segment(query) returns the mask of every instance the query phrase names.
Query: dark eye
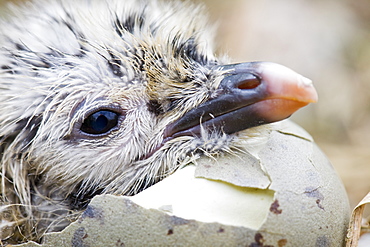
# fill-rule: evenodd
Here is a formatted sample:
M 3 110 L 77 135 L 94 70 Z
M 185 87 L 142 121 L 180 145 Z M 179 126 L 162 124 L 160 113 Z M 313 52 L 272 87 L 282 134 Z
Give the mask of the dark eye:
M 118 123 L 119 114 L 115 112 L 107 110 L 101 110 L 94 113 L 93 113 L 86 118 L 85 119 L 80 129 L 84 132 L 88 134 L 95 134 L 95 135 L 107 133 L 108 132 L 119 124 Z

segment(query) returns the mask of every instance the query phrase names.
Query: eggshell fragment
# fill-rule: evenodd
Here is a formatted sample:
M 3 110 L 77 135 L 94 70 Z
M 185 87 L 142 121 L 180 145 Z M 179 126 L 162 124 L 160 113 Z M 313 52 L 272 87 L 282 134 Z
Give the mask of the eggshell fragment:
M 350 213 L 347 196 L 340 180 L 330 163 L 306 132 L 296 125 L 287 120 L 275 126 L 276 130 L 271 132 L 267 142 L 256 155 L 241 153 L 237 155 L 227 155 L 217 159 L 204 157 L 197 161 L 197 166 L 191 164 L 155 185 L 133 197 L 105 195 L 95 197 L 80 218 L 60 233 L 52 233 L 46 235 L 42 246 L 277 246 L 343 246 L 345 239 Z M 21 246 L 41 246 L 31 242 Z M 248 172 L 243 171 L 244 166 Z
M 248 227 L 252 229 L 257 229 L 262 226 L 267 216 L 270 206 L 273 201 L 274 192 L 270 190 L 236 186 L 226 182 L 194 177 L 196 167 L 193 165 L 189 165 L 162 181 L 164 183 L 159 183 L 131 198 L 132 201 L 146 208 L 152 208 L 161 210 L 185 219 L 194 219 L 203 222 L 216 222 L 228 225 Z

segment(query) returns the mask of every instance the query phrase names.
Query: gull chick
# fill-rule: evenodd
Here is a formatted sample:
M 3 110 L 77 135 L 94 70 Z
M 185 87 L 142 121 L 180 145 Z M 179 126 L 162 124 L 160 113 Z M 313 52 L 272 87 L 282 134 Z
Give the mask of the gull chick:
M 60 231 L 78 217 L 94 195 L 101 194 L 134 195 L 174 172 L 180 167 L 204 155 L 220 155 L 224 153 L 248 152 L 246 147 L 262 139 L 270 130 L 269 124 L 286 118 L 300 108 L 317 100 L 317 94 L 310 81 L 287 68 L 273 63 L 258 62 L 230 64 L 227 58 L 215 56 L 213 41 L 214 28 L 209 27 L 202 7 L 186 2 L 147 0 L 102 1 L 94 0 L 52 0 L 27 2 L 22 6 L 9 6 L 9 15 L 2 20 L 0 30 L 0 146 L 1 150 L 0 235 L 2 244 L 18 243 L 30 240 L 40 241 L 45 232 Z

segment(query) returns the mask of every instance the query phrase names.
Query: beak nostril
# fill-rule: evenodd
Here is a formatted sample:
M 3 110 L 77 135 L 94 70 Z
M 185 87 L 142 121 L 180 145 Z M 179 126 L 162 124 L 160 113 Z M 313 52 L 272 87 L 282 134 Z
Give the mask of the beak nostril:
M 248 79 L 244 80 L 239 82 L 237 86 L 237 88 L 244 90 L 245 89 L 253 89 L 257 87 L 261 84 L 261 80 L 260 82 L 259 78 L 255 77 L 256 78 Z

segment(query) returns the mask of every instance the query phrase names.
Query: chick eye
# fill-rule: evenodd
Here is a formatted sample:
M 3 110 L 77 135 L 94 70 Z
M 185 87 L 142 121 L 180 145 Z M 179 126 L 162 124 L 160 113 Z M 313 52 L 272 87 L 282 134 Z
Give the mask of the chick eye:
M 108 132 L 119 124 L 118 123 L 119 114 L 115 112 L 107 110 L 100 110 L 86 117 L 82 125 L 81 126 L 80 130 L 88 134 L 95 134 L 93 135 L 103 134 Z

